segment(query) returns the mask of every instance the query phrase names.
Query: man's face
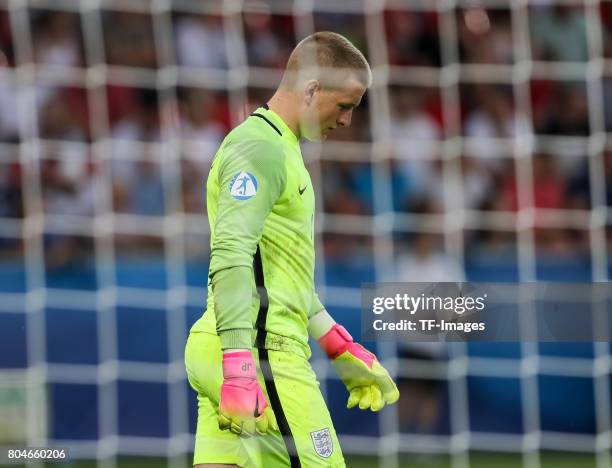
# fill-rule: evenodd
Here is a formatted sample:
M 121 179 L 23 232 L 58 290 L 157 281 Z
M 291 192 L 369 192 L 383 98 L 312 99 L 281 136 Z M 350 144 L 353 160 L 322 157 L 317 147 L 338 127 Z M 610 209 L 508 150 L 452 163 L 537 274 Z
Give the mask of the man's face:
M 353 109 L 358 106 L 366 89 L 357 79 L 349 79 L 343 87 L 338 89 L 321 89 L 316 81 L 310 82 L 306 86 L 302 108 L 300 123 L 301 136 L 312 141 L 321 141 L 326 139 L 329 132 L 339 127 L 350 127 Z

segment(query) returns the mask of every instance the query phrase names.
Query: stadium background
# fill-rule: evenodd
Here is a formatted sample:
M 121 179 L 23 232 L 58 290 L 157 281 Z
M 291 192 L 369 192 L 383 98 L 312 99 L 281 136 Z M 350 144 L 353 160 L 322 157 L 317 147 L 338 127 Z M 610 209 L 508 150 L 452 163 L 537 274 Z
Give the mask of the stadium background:
M 612 202 L 612 61 L 612 2 L 590 0 L 457 2 L 449 0 L 376 1 L 0 0 L 0 442 L 70 447 L 75 466 L 188 466 L 195 428 L 195 396 L 186 383 L 182 360 L 186 332 L 203 311 L 209 247 L 202 189 L 211 158 L 225 133 L 272 94 L 290 51 L 299 39 L 319 29 L 344 33 L 366 54 L 374 69 L 374 85 L 355 114 L 351 128 L 335 132 L 324 145 L 305 143 L 302 148 L 317 191 L 317 282 L 323 303 L 353 333 L 359 336 L 360 283 L 373 280 L 436 281 L 607 281 L 611 267 L 607 250 L 612 241 L 608 207 Z M 401 402 L 377 415 L 344 409 L 346 392 L 317 349 L 312 358 L 351 466 L 500 466 L 611 467 L 610 344 L 503 344 L 372 346 L 399 379 Z

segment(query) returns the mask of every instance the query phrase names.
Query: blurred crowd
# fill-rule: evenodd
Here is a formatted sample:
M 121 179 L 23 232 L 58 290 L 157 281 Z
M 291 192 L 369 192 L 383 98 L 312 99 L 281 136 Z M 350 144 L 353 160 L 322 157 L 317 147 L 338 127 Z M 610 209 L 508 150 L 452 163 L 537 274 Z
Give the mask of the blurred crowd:
M 237 44 L 227 31 L 235 31 L 227 17 L 176 12 L 171 15 L 172 47 L 161 45 L 157 22 L 148 14 L 124 11 L 105 11 L 101 13 L 103 44 L 78 13 L 29 9 L 29 29 L 15 31 L 8 11 L 0 11 L 0 143 L 16 143 L 38 137 L 42 144 L 29 148 L 38 164 L 33 165 L 11 145 L 4 145 L 0 159 L 0 218 L 18 218 L 38 212 L 89 217 L 102 213 L 131 214 L 149 218 L 180 213 L 205 214 L 204 183 L 214 151 L 236 120 L 266 100 L 274 89 L 251 88 L 229 92 L 216 84 L 209 87 L 182 86 L 164 89 L 119 85 L 111 79 L 99 89 L 44 84 L 39 75 L 106 64 L 111 72 L 130 75 L 134 69 L 151 72 L 168 65 L 178 65 L 179 77 L 183 71 L 222 72 L 246 62 L 250 67 L 282 69 L 294 45 L 298 18 L 275 14 L 258 2 L 258 7 L 241 14 L 244 42 Z M 309 166 L 323 178 L 319 209 L 332 214 L 363 215 L 392 211 L 399 214 L 440 215 L 462 209 L 475 211 L 477 217 L 492 212 L 506 212 L 509 217 L 526 207 L 536 207 L 535 240 L 542 254 L 567 255 L 589 251 L 589 229 L 553 227 L 538 221 L 539 209 L 588 210 L 597 203 L 612 204 L 612 152 L 597 155 L 597 166 L 589 167 L 588 142 L 576 138 L 566 143 L 546 137 L 583 137 L 612 127 L 612 81 L 603 79 L 603 100 L 589 98 L 586 82 L 540 79 L 516 87 L 491 80 L 461 81 L 455 89 L 402 83 L 413 71 L 443 66 L 453 55 L 464 64 L 511 65 L 529 57 L 534 61 L 584 63 L 591 57 L 584 6 L 555 5 L 541 0 L 527 9 L 528 29 L 521 38 L 508 9 L 456 11 L 457 41 L 442 42 L 448 34 L 435 11 L 388 10 L 384 14 L 387 62 L 402 69 L 385 90 L 390 114 L 389 125 L 382 125 L 383 138 L 391 143 L 382 162 L 372 163 L 372 146 L 362 158 L 335 158 L 323 144 L 324 159 Z M 342 32 L 369 56 L 364 17 L 357 14 L 315 13 L 315 29 Z M 399 258 L 430 258 L 432 272 L 456 268 L 435 264 L 443 236 L 396 235 Z M 331 136 L 329 142 L 373 142 L 377 127 L 368 96 L 354 114 L 352 126 Z M 464 234 L 465 250 L 516 250 L 516 233 L 511 230 L 474 229 Z M 369 239 L 329 234 L 323 238 L 330 259 L 373 248 Z M 16 87 L 15 76 L 1 72 L 25 61 L 48 67 L 33 67 L 33 87 Z M 604 56 L 612 55 L 612 7 L 602 6 Z M 159 248 L 164 243 L 126 235 L 117 242 L 126 249 Z M 49 253 L 56 247 L 69 255 L 74 237 L 49 235 L 47 241 Z M 19 249 L 19 240 L 0 239 L 0 248 L 6 253 Z M 605 177 L 605 193 L 598 195 L 590 180 Z M 423 215 L 409 219 L 409 230 L 419 231 Z M 31 38 L 31 45 L 16 40 L 25 35 Z M 446 222 L 439 216 L 438 232 L 442 232 Z M 520 156 L 532 154 L 530 167 Z M 36 202 L 39 189 L 43 203 Z

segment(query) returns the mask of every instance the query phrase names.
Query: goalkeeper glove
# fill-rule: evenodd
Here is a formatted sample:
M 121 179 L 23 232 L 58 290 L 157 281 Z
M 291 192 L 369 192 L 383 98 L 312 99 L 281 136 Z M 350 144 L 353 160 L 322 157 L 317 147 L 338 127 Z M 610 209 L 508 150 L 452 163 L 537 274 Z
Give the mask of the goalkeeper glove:
M 399 392 L 396 385 L 385 368 L 380 364 L 375 355 L 353 341 L 352 337 L 345 328 L 335 322 L 326 334 L 318 339 L 318 343 L 327 354 L 338 374 L 350 393 L 347 406 L 351 408 L 358 405 L 360 409 L 365 410 L 369 408 L 373 411 L 378 411 L 383 408 L 385 404 L 395 403 L 399 398 Z
M 224 380 L 222 385 L 218 420 L 219 428 L 223 430 L 228 429 L 232 432 L 249 436 L 256 433 L 264 434 L 272 430 L 278 429 L 272 409 L 268 405 L 257 379 L 256 365 L 249 350 L 223 352 L 222 364 Z

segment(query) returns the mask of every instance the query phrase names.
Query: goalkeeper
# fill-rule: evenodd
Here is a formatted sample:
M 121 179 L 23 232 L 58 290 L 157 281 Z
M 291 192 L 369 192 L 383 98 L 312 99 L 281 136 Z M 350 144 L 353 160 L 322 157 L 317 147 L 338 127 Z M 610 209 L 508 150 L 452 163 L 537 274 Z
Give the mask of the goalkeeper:
M 302 40 L 291 54 L 279 88 L 268 102 L 227 135 L 214 158 L 207 182 L 207 210 L 212 233 L 207 310 L 192 327 L 184 356 L 190 385 L 198 392 L 198 417 L 193 464 L 200 467 L 345 467 L 344 459 L 318 381 L 308 361 L 311 353 L 308 343 L 309 334 L 325 350 L 349 392 L 348 406 L 376 411 L 399 398 L 397 387 L 375 356 L 356 343 L 344 328 L 335 322 L 322 305 L 314 290 L 314 191 L 300 151 L 299 138 L 322 141 L 331 129 L 350 126 L 352 113 L 371 82 L 371 72 L 365 57 L 343 36 L 330 32 L 318 32 Z

